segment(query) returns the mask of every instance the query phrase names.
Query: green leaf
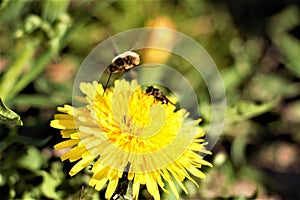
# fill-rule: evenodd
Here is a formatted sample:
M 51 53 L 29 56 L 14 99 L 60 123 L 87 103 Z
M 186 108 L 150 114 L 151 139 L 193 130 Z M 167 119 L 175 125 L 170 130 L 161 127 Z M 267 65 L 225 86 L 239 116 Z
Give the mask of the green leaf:
M 7 99 L 11 99 L 15 96 L 23 89 L 32 81 L 38 77 L 46 67 L 47 65 L 51 60 L 51 53 L 52 52 L 48 51 L 44 53 L 35 61 L 30 70 L 20 78 L 20 79 L 11 90 L 8 96 L 7 95 Z
M 45 196 L 48 198 L 53 199 L 62 199 L 62 196 L 63 192 L 61 191 L 57 191 L 57 189 L 56 188 L 62 183 L 64 175 L 61 163 L 57 162 L 55 162 L 51 164 L 50 174 L 49 172 L 43 171 L 42 170 L 37 173 L 43 177 L 43 181 L 40 187 L 43 194 Z
M 18 135 L 14 136 L 16 141 L 17 141 L 22 144 L 29 145 L 33 145 L 37 147 L 42 147 L 46 145 L 46 143 L 50 141 L 52 137 L 51 135 L 43 139 L 37 139 L 26 137 L 21 135 Z
M 8 108 L 6 106 L 0 97 L 0 123 L 7 124 L 22 126 L 23 124 L 23 123 L 20 118 L 20 116 Z
M 14 50 L 17 51 L 14 56 L 16 57 L 14 62 L 13 62 L 11 66 L 8 66 L 8 72 L 7 70 L 1 79 L 0 82 L 1 87 L 0 94 L 0 95 L 4 100 L 8 100 L 12 95 L 11 94 L 14 89 L 16 84 L 18 81 L 20 76 L 24 70 L 25 67 L 31 62 L 34 52 L 35 44 L 29 42 L 18 48 L 22 50 L 16 50 L 18 49 Z M 20 51 L 22 52 L 17 52 Z
M 50 174 L 45 171 L 40 171 L 39 175 L 43 176 L 43 182 L 41 186 L 41 189 L 43 193 L 47 198 L 54 199 L 61 199 L 60 194 L 56 191 L 56 187 L 61 183 L 61 180 L 54 177 Z
M 24 167 L 22 168 L 28 169 L 33 171 L 41 168 L 42 164 L 44 163 L 44 159 L 40 151 L 34 147 L 29 147 L 28 151 L 27 149 L 27 154 L 18 160 L 18 162 L 19 166 Z
M 21 11 L 24 10 L 30 0 L 15 1 L 9 0 L 4 0 L 6 1 L 1 1 L 1 5 L 0 11 L 1 9 L 0 16 L 0 23 L 4 22 L 16 22 L 16 18 L 17 20 L 23 12 Z M 17 23 L 13 24 L 15 25 Z M 1 28 L 3 28 L 2 26 Z
M 43 1 L 42 8 L 42 14 L 43 18 L 51 22 L 53 22 L 65 12 L 66 12 L 67 9 L 70 2 L 69 0 L 61 0 L 57 1 Z
M 283 33 L 285 33 L 289 30 L 298 25 L 300 21 L 300 14 L 299 10 L 296 5 L 292 5 L 290 6 L 285 8 L 284 10 L 270 18 L 269 23 L 268 31 L 271 36 Z
M 269 31 L 268 31 L 270 35 L 273 42 L 277 47 L 280 52 L 283 56 L 282 62 L 284 63 L 289 70 L 293 72 L 296 76 L 300 77 L 300 42 L 288 32 L 300 24 L 300 14 L 299 9 L 295 6 L 289 6 L 281 12 L 270 19 L 269 28 L 268 26 Z
M 253 77 L 248 87 L 244 92 L 250 96 L 247 97 L 260 102 L 265 102 L 270 101 L 278 97 L 284 98 L 287 97 L 296 97 L 299 93 L 299 86 L 295 83 L 288 79 L 283 76 L 278 75 L 274 74 L 271 76 L 267 74 L 258 74 L 254 77 Z
M 234 92 L 239 88 L 241 84 L 243 84 L 248 77 L 252 74 L 255 69 L 248 61 L 243 58 L 235 58 L 237 59 L 235 65 L 233 66 L 222 70 L 222 76 L 226 90 L 226 91 L 230 92 Z M 238 94 L 233 94 L 236 95 Z
M 283 62 L 290 71 L 300 78 L 300 42 L 294 37 L 289 34 L 281 34 L 281 35 L 274 38 L 274 41 L 280 52 L 282 53 L 283 57 Z
M 0 7 L 0 10 L 3 10 L 8 4 L 10 0 L 3 0 Z
M 226 118 L 226 123 L 229 124 L 246 120 L 259 115 L 268 111 L 275 107 L 277 104 L 279 99 L 277 97 L 276 99 L 260 104 L 254 103 L 256 102 L 246 101 L 240 101 L 235 104 L 227 110 Z
M 235 135 L 235 138 L 233 142 L 232 143 L 231 151 L 230 153 L 232 161 L 235 166 L 235 167 L 239 167 L 246 163 L 246 153 L 245 153 L 247 142 L 248 144 L 248 138 L 247 134 L 250 132 L 247 132 L 251 129 L 250 125 L 251 126 L 246 120 L 245 122 L 241 122 L 237 125 L 241 125 L 238 127 L 245 129 L 245 131 L 241 131 L 240 133 Z
M 54 107 L 57 105 L 61 104 L 61 103 L 63 100 L 59 98 L 56 98 L 52 96 L 36 94 L 30 95 L 18 95 L 18 98 L 13 99 L 11 102 L 12 105 L 24 105 L 32 107 L 41 108 L 45 108 Z

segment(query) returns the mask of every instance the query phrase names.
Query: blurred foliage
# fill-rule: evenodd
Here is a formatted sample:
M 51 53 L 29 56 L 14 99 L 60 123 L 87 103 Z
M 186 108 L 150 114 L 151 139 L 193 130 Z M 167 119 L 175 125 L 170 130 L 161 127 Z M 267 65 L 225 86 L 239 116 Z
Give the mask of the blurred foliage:
M 227 114 L 224 129 L 213 151 L 213 157 L 214 169 L 206 169 L 207 178 L 199 181 L 199 188 L 186 181 L 189 195 L 181 194 L 184 199 L 211 198 L 249 199 L 253 198 L 286 199 L 299 199 L 300 171 L 300 49 L 300 4 L 296 0 L 250 1 L 218 1 L 168 0 L 164 1 L 62 0 L 56 1 L 2 0 L 0 6 L 0 85 L 1 109 L 1 121 L 6 121 L 0 128 L 0 199 L 104 199 L 104 191 L 98 192 L 88 186 L 89 169 L 71 178 L 68 173 L 73 163 L 61 162 L 58 157 L 62 152 L 53 152 L 53 145 L 61 141 L 59 132 L 50 128 L 49 123 L 56 111 L 56 107 L 71 102 L 73 82 L 77 70 L 89 52 L 98 44 L 110 36 L 129 29 L 147 26 L 160 26 L 175 29 L 190 36 L 202 45 L 212 57 L 221 71 L 227 94 Z M 191 70 L 189 64 L 172 57 L 164 56 L 166 63 L 177 67 L 191 83 L 199 95 L 200 109 L 204 126 L 209 125 L 210 113 L 210 100 L 204 83 L 200 77 Z M 140 198 L 149 198 L 149 194 L 142 188 L 140 194 Z M 174 199 L 171 195 L 164 194 L 163 198 Z M 13 126 L 21 123 L 17 112 L 20 116 L 24 126 Z M 161 77 L 160 72 L 153 72 L 153 76 Z
M 14 112 L 8 108 L 6 106 L 0 97 L 0 123 L 10 124 L 15 125 L 23 125 L 22 121 L 20 120 L 20 116 L 18 115 Z

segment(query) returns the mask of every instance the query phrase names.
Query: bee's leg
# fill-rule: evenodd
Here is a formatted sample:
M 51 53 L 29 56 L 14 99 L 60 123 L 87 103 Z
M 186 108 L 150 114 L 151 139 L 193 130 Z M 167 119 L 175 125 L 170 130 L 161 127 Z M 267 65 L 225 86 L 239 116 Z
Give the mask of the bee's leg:
M 176 106 L 176 104 L 175 104 L 168 99 L 168 103 L 173 104 L 171 105 Z
M 169 103 L 173 105 L 173 106 L 177 106 L 175 104 L 168 99 L 166 98 L 167 99 L 167 103 Z
M 112 72 L 110 72 L 108 79 L 104 88 L 103 94 L 103 96 L 105 92 L 109 82 L 112 75 Z

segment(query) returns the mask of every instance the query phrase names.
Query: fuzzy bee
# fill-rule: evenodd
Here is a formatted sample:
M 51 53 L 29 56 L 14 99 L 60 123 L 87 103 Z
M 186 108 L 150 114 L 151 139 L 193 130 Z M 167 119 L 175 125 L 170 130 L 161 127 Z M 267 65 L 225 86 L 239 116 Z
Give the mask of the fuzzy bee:
M 130 51 L 127 51 L 113 58 L 111 63 L 108 68 L 111 73 L 116 73 L 122 71 L 126 71 L 131 69 L 135 67 L 140 64 L 140 58 L 138 54 L 134 52 Z
M 136 53 L 131 51 L 127 51 L 121 54 L 120 54 L 113 58 L 111 63 L 108 67 L 108 69 L 110 73 L 106 84 L 104 88 L 104 93 L 106 89 L 111 77 L 112 73 L 116 73 L 120 72 L 125 71 L 125 72 L 135 67 L 140 64 L 140 59 L 139 54 Z
M 154 88 L 153 86 L 149 86 L 146 88 L 146 92 L 145 90 L 146 94 L 148 94 L 154 96 L 155 99 L 159 101 L 163 104 L 167 104 L 170 103 L 175 106 L 175 104 L 170 101 L 158 88 Z

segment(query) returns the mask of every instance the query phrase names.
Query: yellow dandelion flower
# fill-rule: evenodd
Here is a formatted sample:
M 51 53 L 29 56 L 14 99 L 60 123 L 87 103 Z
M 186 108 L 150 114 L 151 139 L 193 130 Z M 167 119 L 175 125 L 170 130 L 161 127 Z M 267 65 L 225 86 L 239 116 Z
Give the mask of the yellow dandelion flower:
M 179 194 L 176 188 L 176 182 L 187 195 L 188 192 L 183 183 L 185 177 L 197 184 L 190 175 L 203 179 L 205 175 L 200 169 L 202 165 L 212 166 L 209 162 L 205 161 L 200 153 L 211 154 L 205 148 L 205 143 L 203 137 L 206 133 L 198 126 L 199 120 L 189 120 L 187 111 L 183 109 L 174 112 L 175 106 L 168 104 L 163 104 L 153 96 L 145 93 L 136 81 L 128 82 L 124 80 L 115 81 L 115 87 L 104 92 L 102 85 L 96 82 L 80 84 L 80 89 L 85 96 L 84 100 L 85 106 L 79 107 L 66 106 L 57 108 L 62 114 L 56 114 L 55 119 L 51 121 L 51 126 L 61 130 L 61 134 L 66 140 L 54 146 L 55 149 L 71 149 L 61 156 L 62 160 L 78 161 L 69 172 L 72 177 L 95 160 L 92 170 L 93 174 L 89 184 L 98 191 L 107 186 L 105 197 L 108 199 L 112 197 L 121 178 L 126 172 L 128 181 L 132 181 L 132 190 L 133 198 L 138 199 L 140 185 L 146 185 L 148 192 L 156 199 L 160 199 L 159 188 L 168 193 L 165 187 L 166 182 L 179 200 Z M 170 99 L 173 103 L 176 99 Z

